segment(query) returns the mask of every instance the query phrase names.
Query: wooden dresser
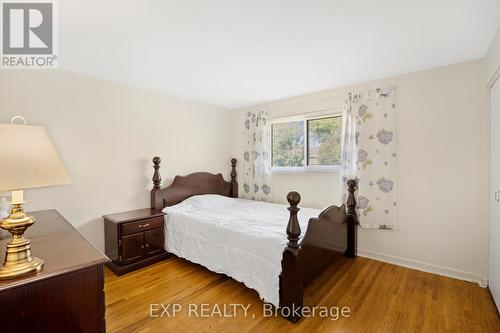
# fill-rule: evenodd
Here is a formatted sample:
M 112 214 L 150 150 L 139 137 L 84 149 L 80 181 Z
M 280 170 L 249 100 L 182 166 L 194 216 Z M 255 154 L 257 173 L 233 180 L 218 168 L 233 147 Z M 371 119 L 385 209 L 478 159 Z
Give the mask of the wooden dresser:
M 164 249 L 164 212 L 158 211 L 149 208 L 108 215 L 104 215 L 105 231 L 105 247 L 106 255 L 113 261 L 106 265 L 117 275 L 121 275 L 136 269 L 141 268 L 167 258 L 168 254 Z
M 106 257 L 77 232 L 75 228 L 55 210 L 36 211 L 29 214 L 36 217 L 36 223 L 26 231 L 25 236 L 31 240 L 33 255 L 45 260 L 43 271 L 15 279 L 0 281 L 0 332 L 4 333 L 17 332 L 86 332 L 92 333 L 105 332 L 105 313 L 103 264 L 109 261 Z M 10 240 L 10 234 L 2 230 L 0 241 L 0 260 L 4 262 L 5 250 L 5 244 Z

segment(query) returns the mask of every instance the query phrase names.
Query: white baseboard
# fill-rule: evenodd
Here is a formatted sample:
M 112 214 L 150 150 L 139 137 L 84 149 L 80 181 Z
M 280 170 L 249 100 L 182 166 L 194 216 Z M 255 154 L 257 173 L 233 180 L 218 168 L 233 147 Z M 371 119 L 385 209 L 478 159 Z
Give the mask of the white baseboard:
M 472 273 L 441 266 L 426 263 L 409 259 L 362 249 L 357 249 L 357 255 L 359 256 L 384 262 L 417 270 L 440 275 L 452 278 L 476 283 L 483 288 L 487 287 L 488 283 L 487 279 L 479 275 Z

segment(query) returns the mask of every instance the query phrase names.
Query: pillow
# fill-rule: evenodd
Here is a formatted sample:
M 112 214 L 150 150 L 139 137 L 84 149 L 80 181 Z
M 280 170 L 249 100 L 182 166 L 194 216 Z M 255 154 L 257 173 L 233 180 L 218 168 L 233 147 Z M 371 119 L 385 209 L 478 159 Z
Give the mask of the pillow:
M 202 195 L 196 195 L 188 198 L 176 205 L 172 206 L 173 207 L 181 209 L 196 210 L 201 210 L 218 207 L 216 208 L 228 206 L 234 204 L 234 198 L 230 198 L 225 196 L 213 194 L 206 194 Z M 163 210 L 164 210 L 169 207 L 167 207 Z

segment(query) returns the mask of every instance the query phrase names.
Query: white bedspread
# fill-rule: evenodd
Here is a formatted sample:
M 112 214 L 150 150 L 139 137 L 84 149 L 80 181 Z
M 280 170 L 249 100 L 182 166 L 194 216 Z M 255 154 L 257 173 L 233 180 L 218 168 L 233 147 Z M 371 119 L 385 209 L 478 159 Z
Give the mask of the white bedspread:
M 287 242 L 286 229 L 289 217 L 289 213 L 286 205 L 231 198 L 217 195 L 201 195 L 190 197 L 177 205 L 165 208 L 165 246 L 166 250 L 190 261 L 204 266 L 212 271 L 225 274 L 243 283 L 248 287 L 256 290 L 262 299 L 276 306 L 279 306 L 279 275 L 281 271 L 281 261 L 284 248 Z M 309 218 L 318 216 L 320 211 L 315 209 L 301 208 L 298 215 L 302 232 L 301 237 L 305 234 Z

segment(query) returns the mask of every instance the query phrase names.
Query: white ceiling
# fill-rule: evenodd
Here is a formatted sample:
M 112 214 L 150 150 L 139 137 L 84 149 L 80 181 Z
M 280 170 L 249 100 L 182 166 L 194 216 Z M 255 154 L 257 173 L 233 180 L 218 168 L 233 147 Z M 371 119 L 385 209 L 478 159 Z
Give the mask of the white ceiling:
M 59 19 L 59 63 L 61 68 L 206 103 L 229 108 L 235 108 L 331 88 L 484 57 L 500 23 L 500 0 L 323 0 L 140 0 L 65 0 L 58 1 Z

